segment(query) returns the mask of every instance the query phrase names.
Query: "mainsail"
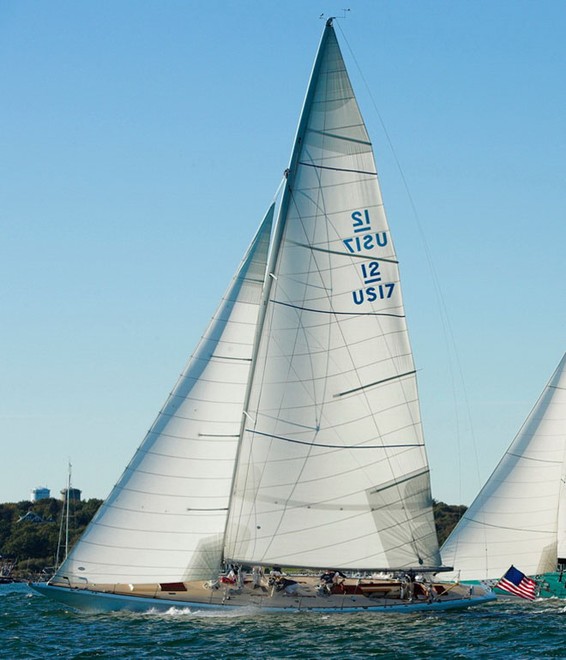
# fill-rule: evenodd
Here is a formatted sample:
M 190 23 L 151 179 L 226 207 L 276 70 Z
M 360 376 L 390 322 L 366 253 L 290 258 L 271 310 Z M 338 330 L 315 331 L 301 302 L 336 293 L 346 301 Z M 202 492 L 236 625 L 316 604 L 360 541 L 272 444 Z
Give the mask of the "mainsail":
M 274 210 L 273 204 L 268 211 L 249 249 L 203 337 L 156 420 L 114 489 L 55 576 L 74 583 L 140 583 L 208 579 L 221 569 L 222 545 L 237 446 L 264 279 Z
M 399 282 L 399 268 L 383 206 L 371 144 L 355 98 L 333 28 L 329 20 L 319 48 L 301 116 L 276 229 L 265 302 L 246 405 L 225 542 L 225 558 L 236 562 L 308 567 L 330 566 L 346 569 L 391 569 L 441 565 L 433 520 L 428 463 L 424 446 L 415 372 Z
M 566 509 L 564 480 L 566 475 L 566 354 L 551 378 L 524 424 L 493 473 L 441 549 L 443 560 L 454 567 L 462 580 L 498 579 L 513 564 L 526 574 L 533 575 L 556 570 L 557 558 L 566 560 Z

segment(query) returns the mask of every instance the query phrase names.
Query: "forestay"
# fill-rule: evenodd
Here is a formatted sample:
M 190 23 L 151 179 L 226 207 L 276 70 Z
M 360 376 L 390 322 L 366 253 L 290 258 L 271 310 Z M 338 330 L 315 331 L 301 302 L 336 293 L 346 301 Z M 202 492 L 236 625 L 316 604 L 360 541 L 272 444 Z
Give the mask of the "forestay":
M 329 23 L 322 38 L 301 117 L 277 227 L 268 295 L 247 404 L 227 530 L 225 558 L 239 562 L 351 569 L 397 568 L 440 565 L 432 511 L 428 465 L 423 440 L 415 371 L 402 302 L 397 259 L 384 212 L 373 153 L 333 29 Z
M 564 487 L 566 448 L 566 359 L 565 355 L 518 434 L 487 482 L 443 546 L 441 551 L 443 560 L 454 567 L 462 580 L 496 579 L 501 577 L 512 563 L 528 576 L 556 570 L 557 558 L 566 558 Z
M 272 205 L 263 221 L 243 261 L 196 350 L 150 430 L 117 484 L 57 574 L 58 578 L 67 577 L 71 582 L 106 583 L 174 582 L 185 580 L 207 579 L 218 574 L 221 567 L 222 543 L 254 338 L 265 273 L 274 209 Z

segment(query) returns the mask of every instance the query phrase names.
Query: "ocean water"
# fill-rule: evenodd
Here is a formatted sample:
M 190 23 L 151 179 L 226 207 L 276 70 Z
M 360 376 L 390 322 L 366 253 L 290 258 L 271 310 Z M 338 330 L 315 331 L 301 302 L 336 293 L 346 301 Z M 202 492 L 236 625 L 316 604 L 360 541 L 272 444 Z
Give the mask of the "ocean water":
M 566 658 L 566 601 L 554 599 L 541 600 L 533 603 L 501 601 L 468 610 L 433 614 L 318 614 L 298 613 L 282 615 L 243 611 L 239 613 L 194 613 L 175 610 L 165 613 L 133 614 L 129 613 L 97 614 L 77 613 L 31 592 L 25 584 L 0 585 L 0 659 L 78 659 L 103 658 L 122 659 L 221 658 L 302 659 L 429 658 L 449 659 L 470 658 L 526 659 L 537 658 Z

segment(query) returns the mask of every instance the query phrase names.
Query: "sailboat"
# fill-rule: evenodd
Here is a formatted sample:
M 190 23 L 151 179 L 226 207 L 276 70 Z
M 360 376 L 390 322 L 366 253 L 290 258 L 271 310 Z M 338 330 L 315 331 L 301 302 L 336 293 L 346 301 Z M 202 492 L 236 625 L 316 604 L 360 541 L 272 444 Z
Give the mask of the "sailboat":
M 494 585 L 512 565 L 538 582 L 538 597 L 566 597 L 566 484 L 566 355 L 564 355 L 516 437 L 482 489 L 441 548 L 442 559 L 457 568 L 457 576 L 464 582 L 483 582 Z
M 159 415 L 117 484 L 52 580 L 32 587 L 75 608 L 96 610 L 189 608 L 198 610 L 255 607 L 268 611 L 302 610 L 331 612 L 439 610 L 480 604 L 495 599 L 485 588 L 435 582 L 435 574 L 442 570 L 433 516 L 428 465 L 422 431 L 415 370 L 400 289 L 398 262 L 384 211 L 372 147 L 351 86 L 331 19 L 327 21 L 319 46 L 280 197 L 269 208 L 209 326 Z

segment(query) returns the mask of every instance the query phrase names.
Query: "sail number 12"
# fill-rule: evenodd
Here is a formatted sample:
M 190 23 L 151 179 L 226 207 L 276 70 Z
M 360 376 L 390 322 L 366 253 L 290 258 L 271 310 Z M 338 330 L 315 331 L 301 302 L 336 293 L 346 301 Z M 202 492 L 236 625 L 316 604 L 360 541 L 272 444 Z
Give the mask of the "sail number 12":
M 379 247 L 386 247 L 388 242 L 386 232 L 373 232 L 368 208 L 362 211 L 355 211 L 351 214 L 352 226 L 355 236 L 343 240 L 344 245 L 349 252 L 353 254 Z M 383 283 L 379 261 L 375 260 L 360 264 L 362 279 L 364 287 L 352 292 L 353 301 L 357 306 L 367 302 L 372 302 L 391 298 L 395 287 L 395 283 Z
M 361 211 L 354 211 L 351 215 L 353 231 L 356 236 L 344 239 L 343 242 L 347 250 L 351 253 L 360 252 L 366 250 L 371 250 L 377 247 L 385 247 L 387 244 L 387 236 L 386 232 L 372 232 L 371 222 L 368 208 Z

